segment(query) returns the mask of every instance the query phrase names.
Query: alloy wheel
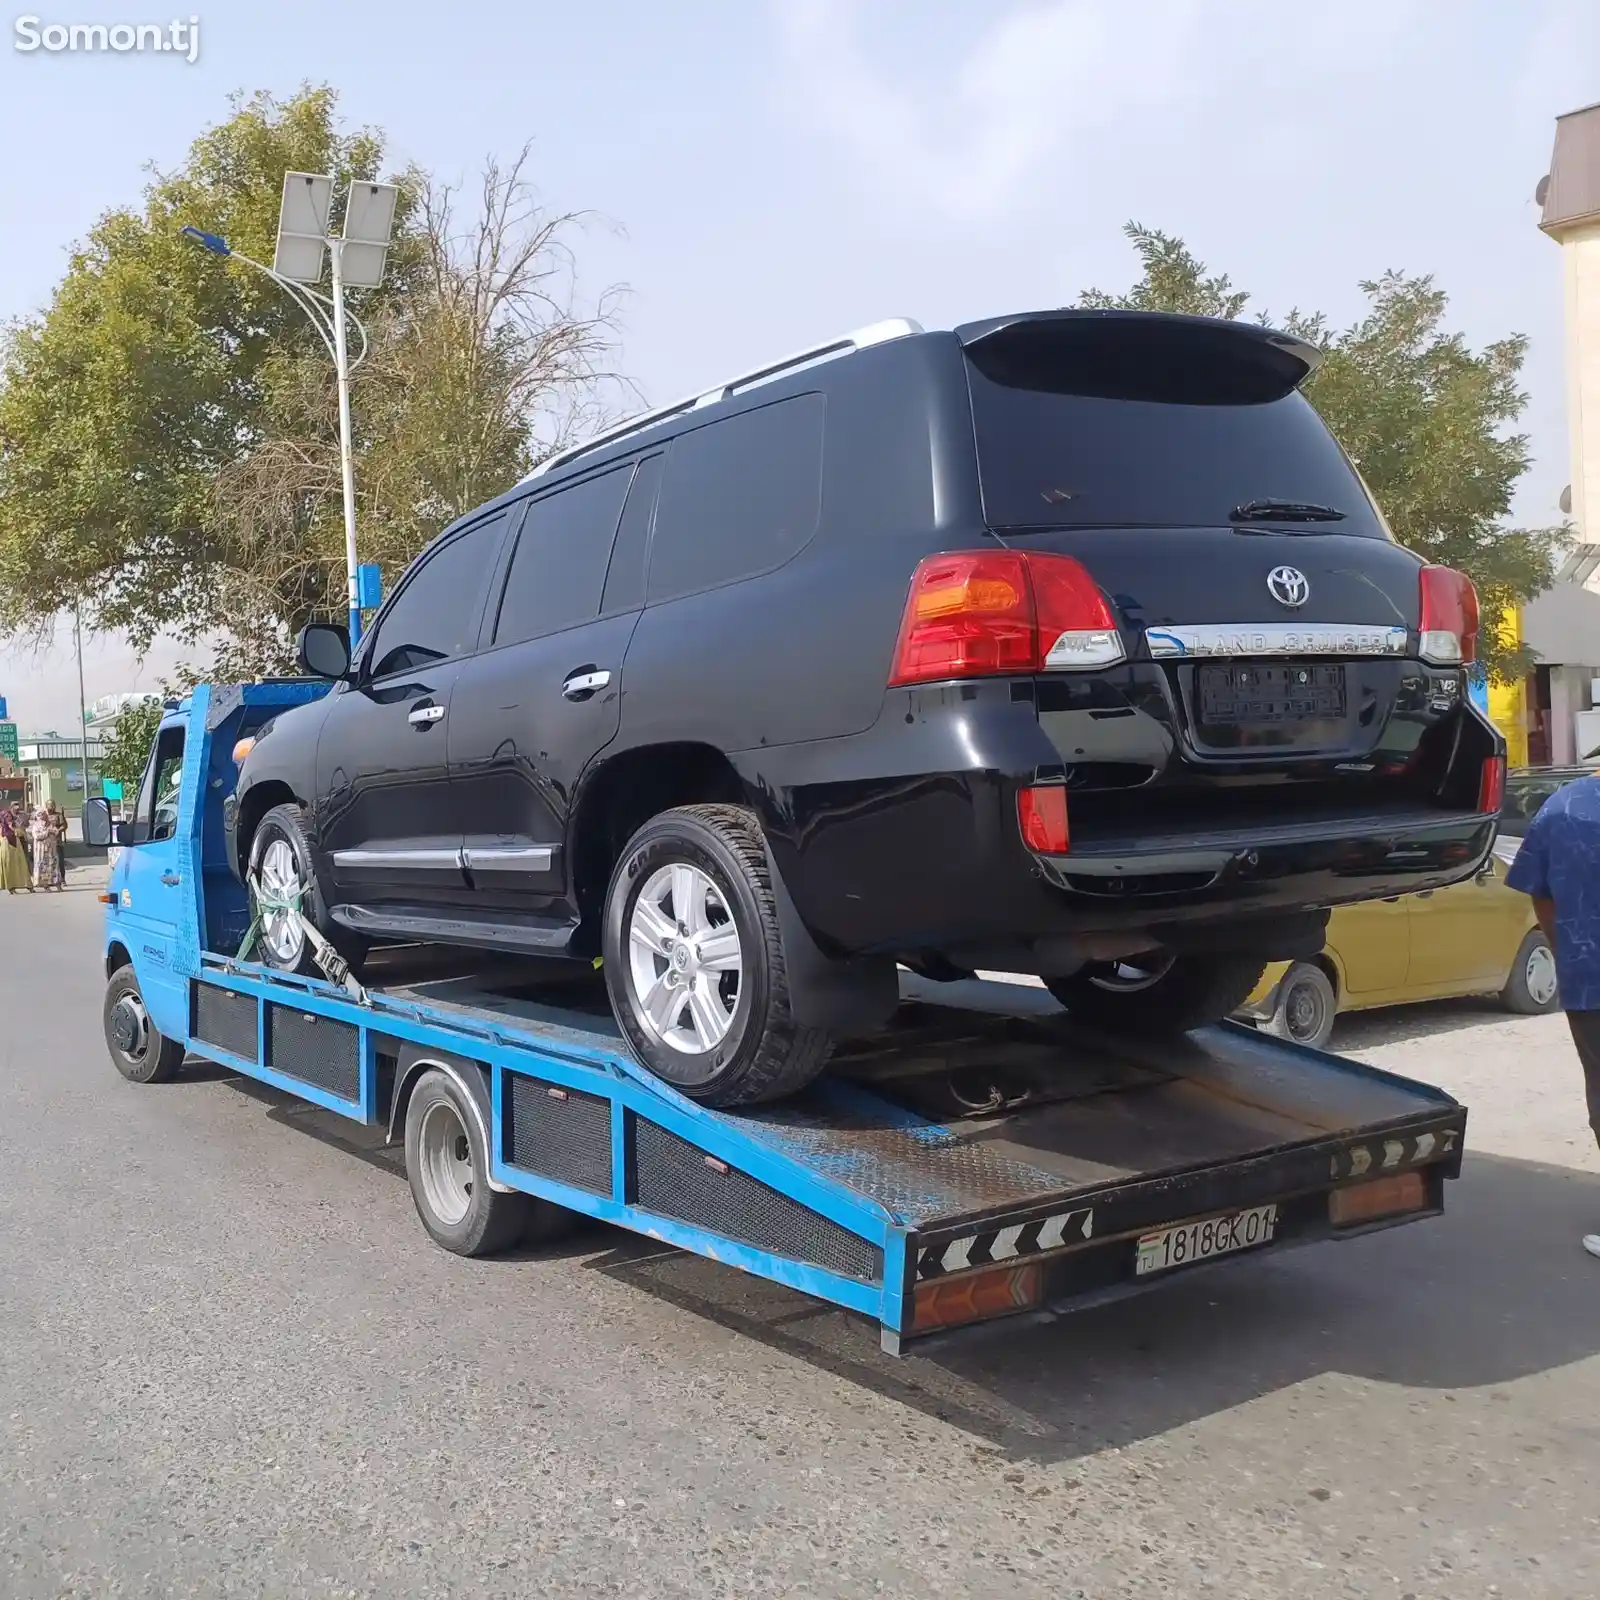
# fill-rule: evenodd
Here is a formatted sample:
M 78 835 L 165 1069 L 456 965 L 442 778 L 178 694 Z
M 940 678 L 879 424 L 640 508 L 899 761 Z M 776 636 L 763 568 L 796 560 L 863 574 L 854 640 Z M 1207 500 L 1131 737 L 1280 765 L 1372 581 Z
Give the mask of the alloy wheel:
M 1160 982 L 1173 967 L 1176 957 L 1169 953 L 1152 953 L 1145 956 L 1109 963 L 1097 964 L 1089 973 L 1090 981 L 1097 987 L 1114 992 L 1137 992 L 1151 987 Z
M 261 887 L 272 904 L 262 906 L 262 936 L 276 963 L 290 969 L 299 962 L 305 938 L 300 918 L 304 888 L 294 850 L 287 840 L 275 837 L 267 845 L 258 868 Z
M 723 893 L 708 873 L 688 863 L 679 862 L 657 869 L 646 881 L 635 900 L 628 921 L 628 991 L 633 1010 L 642 1027 L 676 1051 L 689 1056 L 710 1054 L 723 1042 L 732 1027 L 743 988 L 743 955 L 738 929 Z

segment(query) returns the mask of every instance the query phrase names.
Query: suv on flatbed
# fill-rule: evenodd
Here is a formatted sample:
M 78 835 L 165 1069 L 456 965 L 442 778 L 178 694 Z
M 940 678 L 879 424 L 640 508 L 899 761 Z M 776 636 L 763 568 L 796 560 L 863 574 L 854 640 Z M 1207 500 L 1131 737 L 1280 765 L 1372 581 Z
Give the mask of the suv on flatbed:
M 1473 873 L 1491 848 L 1504 774 L 1503 745 L 1465 692 L 1479 618 L 1470 582 L 1397 546 L 1354 469 L 1298 389 L 1319 355 L 1298 339 L 1253 325 L 1155 314 L 1066 311 L 1001 317 L 940 333 L 889 322 L 776 363 L 559 453 L 517 488 L 450 527 L 410 566 L 351 659 L 342 630 L 316 625 L 301 635 L 301 659 L 333 692 L 276 718 L 249 747 L 226 818 L 236 870 L 256 888 L 271 963 L 310 970 L 297 904 L 354 958 L 371 942 L 432 941 L 602 962 L 619 1026 L 647 1066 L 688 1095 L 719 1105 L 775 1098 L 817 1074 L 835 1036 L 873 1026 L 895 1007 L 898 963 L 938 979 L 989 969 L 1038 974 L 1070 1010 L 1123 1030 L 1182 1030 L 1229 1014 L 1272 960 L 1317 952 L 1330 905 L 1440 886 Z

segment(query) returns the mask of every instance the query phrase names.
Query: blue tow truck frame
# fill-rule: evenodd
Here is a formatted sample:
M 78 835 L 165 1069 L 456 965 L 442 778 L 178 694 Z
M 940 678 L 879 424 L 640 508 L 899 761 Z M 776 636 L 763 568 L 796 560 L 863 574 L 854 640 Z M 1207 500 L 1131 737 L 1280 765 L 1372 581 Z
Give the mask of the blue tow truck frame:
M 703 1108 L 648 1074 L 628 1052 L 605 1007 L 557 981 L 555 1004 L 522 967 L 508 978 L 473 972 L 384 981 L 382 952 L 356 981 L 332 960 L 333 981 L 282 974 L 238 955 L 251 929 L 251 901 L 227 861 L 223 818 L 236 775 L 234 744 L 275 713 L 327 691 L 321 683 L 290 680 L 201 687 L 167 712 L 105 896 L 106 1039 L 126 1076 L 130 1039 L 149 1026 L 182 1050 L 396 1137 L 424 1074 L 442 1072 L 456 1086 L 492 1191 L 533 1196 L 546 1220 L 568 1212 L 610 1222 L 873 1318 L 888 1352 L 1006 1317 L 1061 1313 L 1244 1253 L 1354 1235 L 1441 1213 L 1446 1180 L 1459 1175 L 1466 1111 L 1440 1090 L 1227 1023 L 1170 1042 L 1134 1042 L 1086 1032 L 1061 1015 L 1013 1015 L 1004 994 L 1040 1012 L 1043 993 L 1008 985 L 917 986 L 883 1035 L 844 1043 L 829 1074 L 797 1100 L 735 1112 Z

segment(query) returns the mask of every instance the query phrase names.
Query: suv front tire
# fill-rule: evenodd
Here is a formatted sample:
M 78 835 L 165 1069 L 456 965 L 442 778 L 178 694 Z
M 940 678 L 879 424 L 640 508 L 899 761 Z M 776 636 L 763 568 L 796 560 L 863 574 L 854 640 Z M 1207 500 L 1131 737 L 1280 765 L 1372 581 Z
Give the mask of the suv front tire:
M 829 1035 L 796 1024 L 791 1014 L 786 964 L 764 842 L 753 812 L 733 805 L 696 805 L 663 812 L 636 831 L 615 868 L 607 895 L 602 933 L 603 965 L 613 1009 L 630 1046 L 649 1071 L 691 1098 L 716 1107 L 779 1099 L 805 1086 L 821 1072 L 831 1048 Z
M 252 956 L 277 970 L 311 976 L 321 976 L 311 942 L 284 902 L 296 902 L 299 909 L 351 964 L 358 965 L 367 953 L 367 941 L 341 928 L 336 940 L 331 938 L 326 908 L 315 875 L 303 808 L 297 803 L 283 803 L 266 812 L 250 841 L 248 886 L 252 912 L 261 924 Z M 271 899 L 262 905 L 253 886 L 258 880 Z

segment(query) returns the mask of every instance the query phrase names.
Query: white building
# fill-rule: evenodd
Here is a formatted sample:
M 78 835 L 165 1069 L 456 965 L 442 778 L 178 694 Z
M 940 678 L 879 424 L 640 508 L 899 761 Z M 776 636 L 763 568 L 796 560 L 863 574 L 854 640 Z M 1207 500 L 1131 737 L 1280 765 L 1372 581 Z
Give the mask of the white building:
M 1587 759 L 1600 742 L 1600 715 L 1592 684 L 1600 674 L 1600 107 L 1599 103 L 1558 117 L 1550 172 L 1537 186 L 1541 228 L 1561 247 L 1565 354 L 1571 481 L 1562 508 L 1570 514 L 1578 543 L 1554 588 L 1521 609 L 1521 637 L 1540 654 L 1540 665 L 1516 694 L 1527 761 L 1564 763 Z M 1515 761 L 1518 738 L 1507 728 Z

